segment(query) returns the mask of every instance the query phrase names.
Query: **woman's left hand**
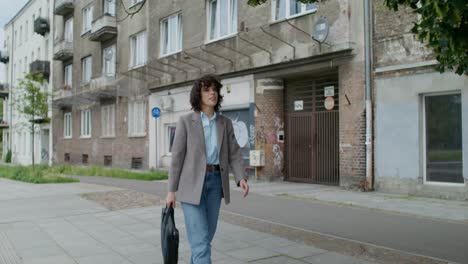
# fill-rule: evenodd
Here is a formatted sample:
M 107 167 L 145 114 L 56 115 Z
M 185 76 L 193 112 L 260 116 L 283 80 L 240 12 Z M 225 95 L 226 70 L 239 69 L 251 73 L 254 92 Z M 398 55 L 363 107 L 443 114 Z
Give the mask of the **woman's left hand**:
M 248 195 L 249 191 L 249 186 L 245 180 L 243 178 L 241 181 L 240 179 L 239 185 L 240 183 L 240 188 L 242 188 L 243 192 L 243 197 L 246 197 Z

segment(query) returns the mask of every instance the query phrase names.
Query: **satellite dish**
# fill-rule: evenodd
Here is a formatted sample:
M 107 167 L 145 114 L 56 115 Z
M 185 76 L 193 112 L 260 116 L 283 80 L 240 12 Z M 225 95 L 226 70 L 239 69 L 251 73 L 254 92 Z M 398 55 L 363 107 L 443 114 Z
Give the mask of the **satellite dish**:
M 105 55 L 104 55 L 106 60 L 112 60 L 113 58 L 114 53 L 113 49 L 107 49 L 105 53 Z
M 314 31 L 312 35 L 312 38 L 318 42 L 321 43 L 325 42 L 326 38 L 327 39 L 329 31 L 329 26 L 328 22 L 326 18 L 319 18 L 315 24 L 314 27 Z

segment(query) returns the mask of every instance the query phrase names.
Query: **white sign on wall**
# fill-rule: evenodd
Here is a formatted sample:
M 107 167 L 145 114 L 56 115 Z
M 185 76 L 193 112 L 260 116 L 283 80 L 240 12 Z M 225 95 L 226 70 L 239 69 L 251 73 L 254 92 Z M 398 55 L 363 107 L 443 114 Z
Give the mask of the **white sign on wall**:
M 324 87 L 324 97 L 327 97 L 334 96 L 334 86 L 326 86 L 328 87 Z
M 298 101 L 294 101 L 294 111 L 299 111 L 303 110 L 303 100 L 296 100 Z

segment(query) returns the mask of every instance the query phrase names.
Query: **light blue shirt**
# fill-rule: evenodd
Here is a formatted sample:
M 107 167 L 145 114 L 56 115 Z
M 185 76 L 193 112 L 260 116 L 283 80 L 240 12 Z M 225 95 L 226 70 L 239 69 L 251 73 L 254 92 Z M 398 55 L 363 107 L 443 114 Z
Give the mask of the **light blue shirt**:
M 217 143 L 217 137 L 216 118 L 216 114 L 215 112 L 210 120 L 205 113 L 201 112 L 201 119 L 204 132 L 205 143 L 206 153 L 207 164 L 211 165 L 215 165 L 219 164 L 218 148 Z

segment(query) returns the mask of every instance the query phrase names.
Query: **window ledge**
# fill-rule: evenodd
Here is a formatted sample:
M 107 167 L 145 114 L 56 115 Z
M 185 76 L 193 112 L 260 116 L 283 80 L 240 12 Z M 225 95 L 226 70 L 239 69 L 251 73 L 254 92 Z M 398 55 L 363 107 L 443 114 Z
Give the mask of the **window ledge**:
M 138 68 L 146 66 L 147 62 L 145 62 L 145 63 L 133 66 L 129 66 L 128 70 L 129 68 L 129 72 L 130 70 L 134 70 Z
M 81 34 L 81 36 L 83 36 L 92 31 L 91 30 L 91 29 L 86 30 L 88 31 L 83 31 Z
M 62 139 L 66 140 L 70 140 L 74 138 L 70 137 L 65 137 Z
M 111 136 L 102 136 L 99 138 L 104 139 L 115 139 L 115 135 Z
M 136 134 L 128 135 L 129 138 L 141 138 L 146 137 L 146 133 L 142 134 Z
M 227 35 L 214 39 L 210 39 L 205 42 L 205 44 L 209 44 L 219 41 L 224 40 L 237 36 L 238 32 L 237 32 Z
M 80 139 L 91 139 L 91 136 L 80 136 Z
M 431 182 L 427 181 L 423 183 L 425 184 L 424 185 L 436 186 L 445 187 L 465 187 L 466 184 L 464 183 L 457 183 L 439 182 Z
M 172 55 L 175 55 L 182 52 L 182 49 L 171 53 L 164 54 L 160 54 L 159 59 L 162 59 L 168 57 Z

